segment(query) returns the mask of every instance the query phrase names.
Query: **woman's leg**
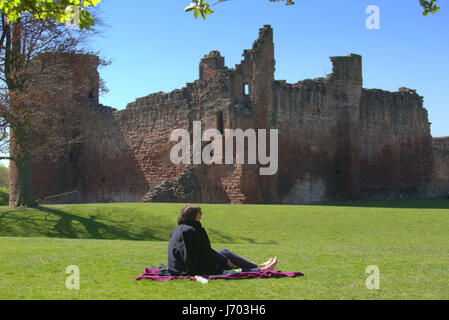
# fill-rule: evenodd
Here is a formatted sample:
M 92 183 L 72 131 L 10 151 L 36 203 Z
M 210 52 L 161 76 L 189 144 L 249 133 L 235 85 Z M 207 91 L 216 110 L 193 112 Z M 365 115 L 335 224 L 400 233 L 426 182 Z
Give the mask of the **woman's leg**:
M 250 269 L 254 269 L 258 268 L 258 265 L 255 264 L 248 261 L 237 255 L 226 249 L 222 249 L 224 250 L 217 251 L 221 254 L 225 256 L 230 260 L 232 261 L 232 263 L 236 265 L 240 268 Z

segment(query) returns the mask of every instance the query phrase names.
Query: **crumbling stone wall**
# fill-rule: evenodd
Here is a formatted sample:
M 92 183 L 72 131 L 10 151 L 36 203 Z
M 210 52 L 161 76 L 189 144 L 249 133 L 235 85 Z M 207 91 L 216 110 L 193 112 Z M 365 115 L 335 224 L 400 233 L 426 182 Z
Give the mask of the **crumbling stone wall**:
M 346 57 L 332 57 L 333 67 L 333 73 L 325 78 L 301 81 L 296 84 L 287 84 L 283 81 L 277 81 L 274 88 L 275 96 L 272 119 L 273 123 L 280 128 L 280 148 L 282 152 L 280 159 L 280 171 L 278 176 L 279 190 L 279 196 L 282 203 L 317 203 L 335 200 L 354 200 L 360 198 L 360 128 L 359 123 L 361 88 L 362 84 L 361 69 L 361 57 L 357 55 L 350 55 Z
M 433 155 L 435 163 L 434 168 L 434 175 L 435 183 L 438 189 L 439 195 L 442 197 L 449 197 L 449 137 L 444 137 L 440 138 L 433 138 Z
M 423 98 L 411 90 L 401 88 L 399 92 L 388 92 L 380 90 L 372 90 L 364 89 L 362 95 L 360 116 L 361 120 L 361 175 L 363 199 L 392 199 L 402 197 L 424 197 L 434 195 L 433 180 L 433 167 L 432 138 L 430 134 L 430 126 L 427 112 L 423 107 Z
M 293 84 L 274 80 L 275 61 L 274 56 L 273 31 L 270 26 L 263 26 L 252 48 L 244 51 L 241 63 L 232 68 L 226 67 L 224 59 L 217 50 L 204 56 L 200 63 L 198 80 L 170 93 L 156 93 L 138 99 L 119 111 L 98 104 L 98 60 L 84 61 L 85 69 L 83 73 L 69 73 L 60 93 L 67 111 L 73 103 L 84 106 L 78 130 L 82 140 L 67 158 L 58 165 L 36 159 L 33 164 L 33 178 L 40 198 L 76 189 L 78 202 L 132 202 L 143 201 L 233 203 L 285 203 L 292 204 L 410 197 L 439 196 L 448 190 L 448 166 L 447 149 L 440 140 L 432 140 L 427 114 L 420 97 L 414 91 L 402 88 L 398 93 L 362 88 L 362 57 L 354 54 L 343 57 L 331 57 L 333 72 L 325 78 L 309 79 Z M 279 171 L 274 176 L 259 176 L 260 165 L 173 165 L 170 160 L 170 151 L 176 142 L 169 142 L 172 130 L 184 128 L 193 134 L 193 121 L 201 121 L 203 130 L 216 128 L 223 132 L 227 129 L 279 129 Z M 77 85 L 76 79 L 88 78 L 91 87 Z
M 83 173 L 80 169 L 78 161 L 78 151 L 80 144 L 73 141 L 80 137 L 79 124 L 83 115 L 87 116 L 87 105 L 98 105 L 99 94 L 99 74 L 97 70 L 99 63 L 99 57 L 92 55 L 81 55 L 64 53 L 56 54 L 45 53 L 35 58 L 30 74 L 38 81 L 34 81 L 35 91 L 40 91 L 38 99 L 48 96 L 51 105 L 43 111 L 45 115 L 38 113 L 32 118 L 33 124 L 31 135 L 32 155 L 32 176 L 34 192 L 36 200 L 42 200 L 46 197 L 62 194 L 64 196 L 54 198 L 54 202 L 77 202 L 81 200 L 78 192 L 66 196 L 65 194 L 79 189 L 79 180 Z M 10 161 L 10 204 L 15 203 L 17 191 L 17 172 L 13 161 Z M 64 141 L 65 145 L 52 146 L 57 140 Z M 42 127 L 44 120 L 47 125 Z M 47 134 L 52 139 L 46 139 Z M 37 129 L 44 132 L 36 132 Z
M 77 162 L 82 173 L 79 177 L 78 188 L 82 202 L 140 202 L 148 187 L 148 183 L 143 171 L 136 158 L 137 156 L 130 143 L 127 133 L 122 130 L 120 120 L 127 121 L 116 117 L 116 110 L 100 105 L 92 105 L 81 121 L 81 133 L 84 139 L 79 149 Z
M 337 123 L 334 106 L 328 103 L 326 94 L 327 84 L 326 79 L 306 80 L 293 84 L 287 84 L 282 81 L 275 81 L 275 95 L 272 120 L 280 128 L 279 137 L 279 148 L 281 155 L 279 162 L 278 184 L 280 202 L 285 203 L 316 203 L 333 199 L 335 192 L 334 186 L 336 182 L 335 176 L 336 168 L 336 145 L 335 140 Z

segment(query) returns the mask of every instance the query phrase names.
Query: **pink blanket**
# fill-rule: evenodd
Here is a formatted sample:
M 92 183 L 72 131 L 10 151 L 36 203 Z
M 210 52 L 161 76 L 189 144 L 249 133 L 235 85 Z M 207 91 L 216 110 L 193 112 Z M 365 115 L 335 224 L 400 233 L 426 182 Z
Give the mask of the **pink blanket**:
M 269 278 L 292 277 L 303 276 L 304 274 L 300 272 L 291 272 L 273 271 L 263 270 L 265 271 L 251 272 L 241 272 L 224 275 L 202 276 L 208 280 L 219 279 L 235 280 L 239 279 L 260 278 Z M 175 279 L 185 279 L 196 280 L 194 276 L 161 276 L 157 274 L 158 270 L 157 268 L 153 269 L 145 268 L 141 276 L 136 277 L 136 280 L 147 279 L 158 281 L 167 281 Z

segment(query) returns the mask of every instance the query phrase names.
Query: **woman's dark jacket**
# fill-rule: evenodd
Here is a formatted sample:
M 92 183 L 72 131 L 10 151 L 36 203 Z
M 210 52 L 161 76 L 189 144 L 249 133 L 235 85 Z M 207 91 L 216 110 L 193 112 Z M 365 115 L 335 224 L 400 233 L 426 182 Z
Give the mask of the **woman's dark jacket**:
M 227 258 L 212 249 L 208 236 L 205 230 L 199 222 L 191 220 L 182 220 L 180 225 L 170 233 L 170 240 L 168 248 L 168 270 L 171 275 L 206 275 L 221 274 L 226 267 Z

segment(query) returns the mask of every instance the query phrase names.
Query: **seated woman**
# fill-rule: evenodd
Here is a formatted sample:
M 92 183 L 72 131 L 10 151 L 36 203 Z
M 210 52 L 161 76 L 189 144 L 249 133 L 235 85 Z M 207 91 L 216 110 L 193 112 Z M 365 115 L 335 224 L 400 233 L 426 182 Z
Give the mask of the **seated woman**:
M 266 262 L 259 265 L 249 262 L 226 249 L 218 251 L 212 249 L 207 233 L 200 223 L 202 216 L 201 208 L 190 205 L 185 205 L 182 209 L 178 217 L 178 227 L 171 232 L 168 250 L 168 272 L 172 275 L 176 276 L 193 275 L 215 275 L 222 274 L 224 270 L 228 270 L 240 268 L 247 271 L 274 270 L 274 267 L 277 263 L 277 258 L 271 258 Z

